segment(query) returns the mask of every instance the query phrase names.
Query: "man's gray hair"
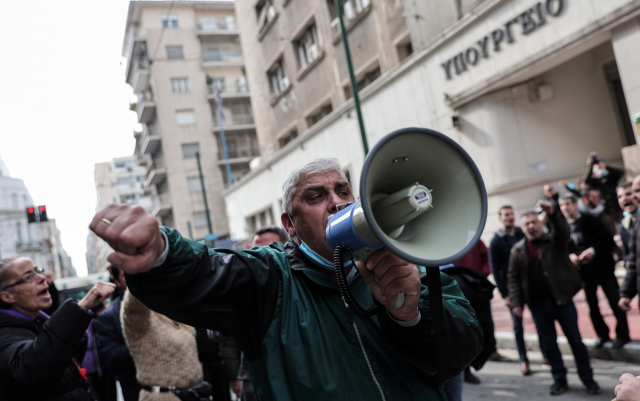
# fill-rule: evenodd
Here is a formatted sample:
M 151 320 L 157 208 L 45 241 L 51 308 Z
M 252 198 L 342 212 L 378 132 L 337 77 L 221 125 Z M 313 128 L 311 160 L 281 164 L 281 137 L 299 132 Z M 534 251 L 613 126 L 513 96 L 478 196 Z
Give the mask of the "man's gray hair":
M 282 190 L 283 194 L 282 207 L 283 211 L 291 215 L 293 214 L 292 203 L 297 184 L 311 175 L 333 170 L 337 171 L 346 182 L 348 180 L 345 174 L 341 169 L 339 161 L 334 158 L 318 158 L 296 168 L 287 175 L 284 182 Z

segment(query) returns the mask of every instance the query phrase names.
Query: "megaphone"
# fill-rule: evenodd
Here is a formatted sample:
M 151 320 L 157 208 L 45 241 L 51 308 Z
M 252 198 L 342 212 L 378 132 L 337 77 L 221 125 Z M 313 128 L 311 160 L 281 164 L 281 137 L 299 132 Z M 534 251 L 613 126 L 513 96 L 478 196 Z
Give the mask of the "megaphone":
M 403 260 L 426 267 L 437 267 L 459 260 L 475 246 L 484 229 L 487 213 L 487 198 L 485 186 L 477 166 L 463 148 L 447 136 L 432 130 L 421 128 L 404 128 L 388 134 L 376 144 L 366 158 L 360 178 L 360 200 L 347 205 L 329 219 L 326 228 L 326 239 L 336 252 L 334 262 L 340 266 L 345 255 L 365 262 L 373 253 L 384 247 Z M 342 267 L 336 266 L 336 272 L 342 292 L 346 288 L 348 294 L 342 296 L 348 304 L 356 301 L 349 294 Z M 404 302 L 404 294 L 399 294 L 390 301 L 391 307 L 400 308 Z M 375 313 L 375 308 L 363 309 L 353 305 L 355 312 L 362 316 L 369 316 Z

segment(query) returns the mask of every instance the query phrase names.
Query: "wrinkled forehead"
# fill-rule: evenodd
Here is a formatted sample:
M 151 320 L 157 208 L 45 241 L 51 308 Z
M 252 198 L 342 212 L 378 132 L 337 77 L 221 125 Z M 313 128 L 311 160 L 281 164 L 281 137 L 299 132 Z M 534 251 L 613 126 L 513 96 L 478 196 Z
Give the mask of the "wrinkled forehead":
M 22 276 L 26 273 L 35 270 L 35 265 L 31 260 L 27 258 L 20 258 L 13 261 L 7 268 L 7 272 L 13 277 L 18 278 Z
M 522 217 L 522 224 L 525 225 L 532 223 L 539 223 L 540 221 L 536 215 L 527 215 Z
M 342 177 L 340 173 L 333 169 L 328 170 L 307 175 L 301 175 L 300 180 L 296 186 L 295 194 L 297 195 L 301 194 L 305 190 L 311 188 L 321 188 L 330 189 L 338 186 L 342 187 L 345 186 L 349 187 L 349 183 Z

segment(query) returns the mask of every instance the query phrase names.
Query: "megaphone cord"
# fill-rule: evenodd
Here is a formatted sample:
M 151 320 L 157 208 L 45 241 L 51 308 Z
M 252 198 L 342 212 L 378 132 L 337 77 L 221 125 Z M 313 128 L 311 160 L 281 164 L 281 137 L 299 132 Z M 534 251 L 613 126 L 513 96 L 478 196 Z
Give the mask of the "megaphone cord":
M 375 304 L 368 308 L 363 308 L 358 302 L 353 295 L 348 284 L 344 270 L 344 264 L 343 260 L 345 252 L 350 251 L 352 249 L 345 245 L 341 245 L 336 247 L 334 254 L 334 264 L 340 292 L 341 296 L 344 301 L 354 313 L 360 317 L 365 318 L 371 317 L 377 313 L 378 308 Z M 355 263 L 352 268 L 356 268 Z

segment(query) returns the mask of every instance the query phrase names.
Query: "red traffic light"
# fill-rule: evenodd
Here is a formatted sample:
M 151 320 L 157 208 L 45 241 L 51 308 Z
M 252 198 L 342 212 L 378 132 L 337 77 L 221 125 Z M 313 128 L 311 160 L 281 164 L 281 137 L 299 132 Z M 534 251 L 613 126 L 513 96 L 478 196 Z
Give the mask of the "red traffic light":
M 35 210 L 34 209 L 33 207 L 31 207 L 27 208 L 28 215 L 29 214 L 33 214 Z
M 46 208 L 43 204 L 43 206 L 39 206 L 39 211 L 42 212 L 46 212 Z

